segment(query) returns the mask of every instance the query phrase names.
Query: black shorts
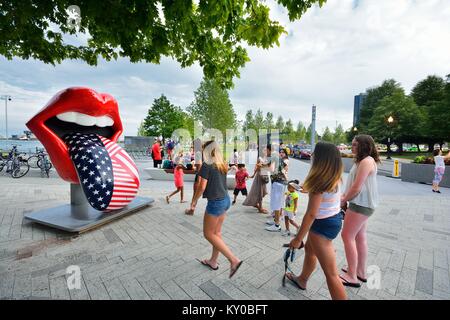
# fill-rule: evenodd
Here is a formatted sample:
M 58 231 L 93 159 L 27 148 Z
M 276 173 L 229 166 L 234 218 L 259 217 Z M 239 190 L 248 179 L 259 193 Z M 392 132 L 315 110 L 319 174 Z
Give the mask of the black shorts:
M 233 194 L 237 196 L 241 191 L 242 195 L 247 196 L 247 190 L 246 188 L 242 189 L 239 189 L 235 188 Z
M 157 168 L 158 164 L 162 164 L 162 160 L 153 160 L 153 164 L 154 168 Z

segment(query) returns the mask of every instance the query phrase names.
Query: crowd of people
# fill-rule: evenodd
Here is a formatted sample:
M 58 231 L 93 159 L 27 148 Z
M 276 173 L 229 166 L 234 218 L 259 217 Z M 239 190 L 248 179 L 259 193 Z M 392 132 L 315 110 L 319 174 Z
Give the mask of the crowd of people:
M 377 165 L 380 161 L 376 146 L 371 136 L 359 135 L 352 140 L 352 151 L 355 161 L 344 187 L 342 178 L 343 168 L 340 152 L 334 144 L 323 142 L 318 142 L 312 155 L 312 164 L 308 174 L 302 182 L 299 176 L 290 180 L 288 151 L 282 146 L 273 151 L 271 145 L 266 145 L 250 177 L 245 166 L 240 162 L 236 149 L 229 164 L 224 158 L 219 144 L 214 141 L 208 141 L 203 144 L 197 139 L 192 147 L 188 158 L 192 163 L 195 176 L 192 199 L 189 208 L 185 210 L 185 214 L 194 215 L 200 197 L 206 198 L 207 202 L 203 220 L 203 235 L 212 247 L 211 257 L 198 261 L 212 270 L 217 270 L 219 254 L 225 255 L 230 264 L 230 278 L 237 272 L 243 262 L 229 249 L 222 236 L 222 228 L 227 212 L 241 193 L 245 198 L 242 205 L 255 207 L 260 214 L 270 214 L 271 218 L 266 223 L 265 230 L 269 232 L 279 232 L 284 236 L 295 236 L 288 245 L 291 250 L 304 248 L 305 252 L 302 271 L 298 276 L 287 272 L 286 277 L 299 289 L 306 290 L 308 281 L 318 261 L 324 273 L 332 299 L 348 299 L 344 286 L 359 287 L 366 281 L 367 245 L 366 232 L 369 219 L 376 209 L 378 202 L 377 173 Z M 183 172 L 187 167 L 181 162 L 185 157 L 184 153 L 171 150 L 169 154 L 175 160 L 174 179 L 176 190 L 166 197 L 168 203 L 175 194 L 180 193 L 182 202 L 184 202 Z M 344 244 L 347 266 L 339 272 L 333 242 L 340 233 Z M 234 201 L 229 197 L 226 180 L 231 168 L 235 173 Z M 301 192 L 308 196 L 307 208 L 300 223 L 297 220 Z M 159 163 L 161 151 L 161 141 L 156 141 L 152 148 L 154 160 Z M 263 199 L 268 193 L 270 187 L 270 211 L 263 207 Z M 248 179 L 253 179 L 249 193 L 246 184 Z M 284 219 L 284 231 L 281 223 Z

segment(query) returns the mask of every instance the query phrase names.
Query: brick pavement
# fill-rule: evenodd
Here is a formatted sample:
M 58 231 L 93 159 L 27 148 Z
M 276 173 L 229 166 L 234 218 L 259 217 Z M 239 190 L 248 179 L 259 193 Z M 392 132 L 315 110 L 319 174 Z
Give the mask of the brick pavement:
M 267 216 L 258 214 L 251 208 L 241 206 L 242 198 L 231 209 L 224 225 L 223 236 L 236 255 L 245 261 L 234 279 L 228 280 L 229 266 L 224 257 L 220 257 L 219 271 L 210 271 L 194 259 L 208 257 L 211 248 L 202 235 L 202 218 L 205 201 L 201 201 L 194 217 L 182 214 L 187 205 L 176 203 L 176 197 L 169 206 L 163 198 L 172 188 L 171 183 L 145 182 L 139 195 L 155 197 L 154 206 L 106 225 L 93 231 L 77 236 L 61 232 L 23 220 L 24 213 L 69 202 L 69 185 L 56 177 L 48 179 L 29 177 L 16 180 L 1 175 L 0 180 L 0 200 L 3 205 L 0 214 L 0 299 L 243 299 L 330 299 L 324 276 L 318 266 L 303 293 L 290 284 L 282 288 L 281 281 L 284 268 L 282 258 L 284 251 L 280 246 L 288 240 L 277 233 L 263 231 Z M 370 219 L 368 228 L 369 258 L 368 264 L 378 266 L 381 271 L 381 289 L 370 289 L 365 285 L 358 289 L 347 288 L 350 299 L 450 299 L 450 293 L 450 208 L 450 197 L 445 193 L 439 199 L 431 193 L 428 186 L 423 186 L 423 195 L 405 195 L 385 194 L 375 215 Z M 71 265 L 78 265 L 81 269 L 81 289 L 68 290 L 66 268 Z M 339 237 L 335 242 L 339 267 L 346 265 L 342 242 Z M 301 268 L 303 251 L 301 250 L 292 268 L 297 273 Z M 299 212 L 304 212 L 306 205 L 306 195 L 301 195 Z M 186 183 L 187 200 L 192 196 L 191 184 Z M 398 180 L 392 183 L 404 183 Z

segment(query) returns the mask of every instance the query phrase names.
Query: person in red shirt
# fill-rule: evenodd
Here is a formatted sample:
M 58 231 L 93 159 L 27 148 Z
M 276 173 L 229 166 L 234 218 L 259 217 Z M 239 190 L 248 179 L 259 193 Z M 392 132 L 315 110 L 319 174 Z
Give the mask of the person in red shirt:
M 166 196 L 166 201 L 169 205 L 170 198 L 179 192 L 181 192 L 181 196 L 180 203 L 185 203 L 184 198 L 184 181 L 183 176 L 184 178 L 184 171 L 182 170 L 186 169 L 183 164 L 181 159 L 180 158 L 174 170 L 174 179 L 175 187 L 178 189 L 173 192 L 170 195 Z
M 154 168 L 157 168 L 158 166 L 158 165 L 162 164 L 162 159 L 161 152 L 162 148 L 159 139 L 157 139 L 153 145 L 152 148 L 152 155 Z
M 232 203 L 234 205 L 236 202 L 237 197 L 239 193 L 240 192 L 241 192 L 243 196 L 247 196 L 246 181 L 248 179 L 249 175 L 245 167 L 245 164 L 238 164 L 238 169 L 235 175 L 235 179 L 236 183 L 235 188 L 233 193 L 234 195 L 234 199 Z

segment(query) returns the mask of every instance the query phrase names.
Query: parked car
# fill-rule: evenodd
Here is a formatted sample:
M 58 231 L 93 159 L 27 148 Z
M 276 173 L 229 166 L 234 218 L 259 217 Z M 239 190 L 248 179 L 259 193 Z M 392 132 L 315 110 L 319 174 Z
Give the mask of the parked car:
M 305 159 L 310 160 L 311 158 L 311 148 L 301 148 L 300 150 L 300 154 L 299 158 L 301 159 Z

